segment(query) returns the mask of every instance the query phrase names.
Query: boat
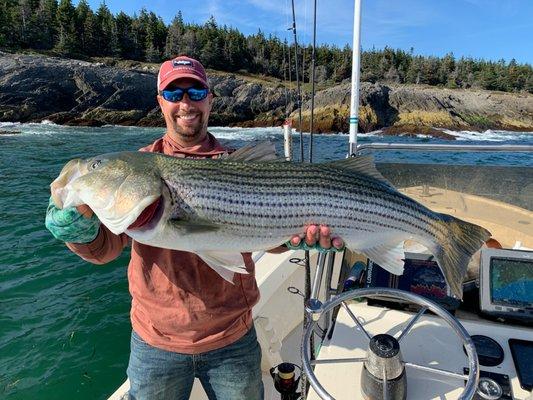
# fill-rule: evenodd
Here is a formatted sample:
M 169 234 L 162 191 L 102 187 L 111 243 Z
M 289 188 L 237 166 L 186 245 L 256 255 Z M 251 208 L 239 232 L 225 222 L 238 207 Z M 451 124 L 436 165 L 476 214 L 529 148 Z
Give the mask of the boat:
M 290 251 L 281 254 L 255 253 L 256 277 L 262 298 L 253 310 L 254 322 L 262 352 L 262 365 L 265 399 L 381 399 L 427 400 L 432 399 L 501 399 L 532 400 L 533 394 L 533 167 L 482 165 L 437 165 L 405 163 L 378 163 L 377 169 L 400 191 L 435 211 L 446 213 L 484 227 L 492 233 L 492 237 L 470 262 L 462 301 L 451 296 L 438 266 L 426 249 L 415 243 L 404 243 L 404 275 L 398 277 L 390 274 L 364 255 L 346 250 L 343 254 Z M 360 0 L 356 0 L 354 16 L 354 66 L 349 149 L 348 156 L 400 150 L 403 155 L 422 151 L 428 154 L 464 152 L 495 154 L 503 152 L 522 152 L 529 157 L 533 151 L 533 146 L 489 145 L 455 145 L 374 143 L 357 145 L 357 125 L 360 13 Z M 195 400 L 208 399 L 197 380 L 190 398 Z M 127 399 L 127 380 L 108 400 Z M 307 261 L 311 267 L 306 278 Z

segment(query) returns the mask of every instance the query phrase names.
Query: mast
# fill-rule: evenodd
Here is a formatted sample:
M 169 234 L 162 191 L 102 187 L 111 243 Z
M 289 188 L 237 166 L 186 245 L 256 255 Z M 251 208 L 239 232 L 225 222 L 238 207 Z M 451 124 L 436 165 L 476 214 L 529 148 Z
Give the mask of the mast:
M 361 12 L 361 4 L 362 0 L 354 0 L 354 16 L 353 35 L 352 54 L 351 99 L 349 125 L 349 157 L 355 155 L 357 143 L 358 117 L 359 103 L 360 75 L 360 54 Z

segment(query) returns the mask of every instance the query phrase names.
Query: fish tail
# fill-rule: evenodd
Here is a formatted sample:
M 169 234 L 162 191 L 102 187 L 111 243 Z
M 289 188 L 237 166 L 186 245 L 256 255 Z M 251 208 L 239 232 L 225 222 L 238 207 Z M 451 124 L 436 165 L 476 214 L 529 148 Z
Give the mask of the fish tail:
M 479 226 L 456 218 L 446 214 L 437 214 L 437 219 L 436 223 L 437 227 L 436 243 L 433 243 L 432 251 L 441 269 L 453 295 L 458 298 L 462 298 L 462 284 L 467 271 L 468 264 L 471 258 L 491 236 L 490 232 Z

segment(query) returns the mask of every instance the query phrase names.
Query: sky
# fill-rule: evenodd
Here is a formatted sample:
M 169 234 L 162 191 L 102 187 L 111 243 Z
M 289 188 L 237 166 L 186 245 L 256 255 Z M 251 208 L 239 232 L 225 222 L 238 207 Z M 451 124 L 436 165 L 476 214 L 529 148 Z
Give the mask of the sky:
M 533 64 L 533 0 L 362 0 L 362 20 L 361 43 L 364 50 L 388 47 L 409 51 L 412 47 L 415 54 L 441 56 L 452 52 L 457 59 L 462 56 L 490 60 L 502 59 L 509 61 L 514 58 L 519 62 Z M 273 34 L 292 43 L 292 32 L 287 30 L 292 24 L 291 0 L 154 0 L 150 1 L 136 0 L 123 1 L 104 0 L 114 14 L 123 11 L 131 16 L 143 7 L 154 12 L 169 24 L 180 9 L 185 22 L 203 24 L 212 14 L 219 25 L 232 26 L 247 35 L 255 33 L 260 29 L 267 34 Z M 318 44 L 333 44 L 341 47 L 352 42 L 354 0 L 317 0 L 317 33 L 316 40 Z M 313 38 L 313 14 L 314 0 L 294 0 L 299 43 L 311 43 Z M 96 11 L 102 0 L 88 0 L 92 9 Z

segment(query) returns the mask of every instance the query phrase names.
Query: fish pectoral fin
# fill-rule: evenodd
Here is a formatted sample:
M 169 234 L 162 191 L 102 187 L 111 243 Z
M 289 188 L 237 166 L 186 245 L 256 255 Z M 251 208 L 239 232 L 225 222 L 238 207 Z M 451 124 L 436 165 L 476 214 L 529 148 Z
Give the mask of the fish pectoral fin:
M 200 219 L 190 220 L 186 220 L 174 219 L 176 220 L 171 220 L 172 224 L 177 228 L 181 230 L 185 234 L 202 233 L 218 231 L 220 228 L 220 226 L 211 222 L 207 220 Z
M 395 244 L 383 244 L 364 249 L 359 249 L 359 251 L 383 268 L 395 275 L 402 275 L 404 270 L 404 255 L 403 241 Z
M 235 273 L 247 274 L 248 272 L 245 267 L 243 258 L 241 253 L 231 253 L 216 251 L 211 251 L 209 252 L 201 252 L 197 254 L 203 261 L 228 282 L 233 283 L 233 277 Z

